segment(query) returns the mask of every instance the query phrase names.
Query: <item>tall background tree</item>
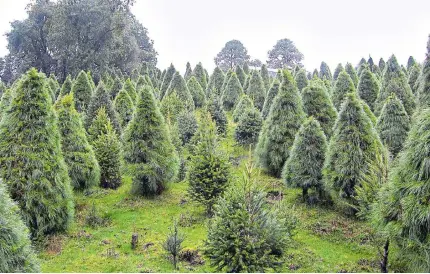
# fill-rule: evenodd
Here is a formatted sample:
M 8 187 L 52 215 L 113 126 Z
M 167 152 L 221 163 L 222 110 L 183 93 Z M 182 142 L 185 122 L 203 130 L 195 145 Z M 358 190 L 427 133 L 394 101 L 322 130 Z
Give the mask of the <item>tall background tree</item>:
M 9 83 L 22 73 L 31 67 L 35 67 L 47 74 L 53 72 L 63 81 L 68 74 L 76 76 L 79 71 L 90 69 L 98 80 L 100 74 L 109 67 L 116 67 L 123 71 L 131 72 L 135 68 L 139 67 L 142 62 L 147 62 L 155 65 L 157 61 L 157 54 L 153 47 L 153 41 L 149 38 L 147 29 L 142 26 L 130 11 L 130 7 L 134 1 L 104 0 L 61 1 L 38 0 L 31 3 L 27 8 L 28 17 L 20 21 L 11 22 L 11 30 L 7 35 L 9 54 L 5 59 L 8 63 L 1 76 L 4 81 Z
M 276 44 L 273 49 L 268 52 L 268 62 L 267 60 L 268 67 L 276 69 L 288 68 L 292 68 L 296 65 L 300 64 L 304 57 L 303 55 L 297 48 L 294 44 L 294 42 L 286 38 L 284 39 L 278 40 Z
M 224 71 L 235 68 L 237 65 L 242 66 L 251 59 L 248 54 L 247 50 L 241 42 L 237 40 L 231 40 L 225 44 L 224 48 L 218 53 L 214 60 L 216 65 Z

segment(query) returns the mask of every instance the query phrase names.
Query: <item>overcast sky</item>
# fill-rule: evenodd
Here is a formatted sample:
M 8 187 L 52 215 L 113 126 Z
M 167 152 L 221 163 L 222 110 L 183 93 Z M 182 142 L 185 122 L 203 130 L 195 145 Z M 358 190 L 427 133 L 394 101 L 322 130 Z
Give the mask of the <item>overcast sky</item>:
M 396 55 L 400 63 L 405 64 L 410 54 L 422 62 L 426 49 L 427 38 L 430 33 L 430 0 L 362 0 L 358 1 L 334 0 L 309 0 L 305 1 L 293 0 L 179 0 L 137 0 L 133 12 L 148 30 L 158 52 L 158 67 L 165 68 L 172 62 L 178 70 L 184 71 L 186 62 L 190 61 L 193 66 L 200 61 L 210 72 L 214 67 L 214 58 L 227 41 L 234 39 L 240 40 L 248 50 L 250 57 L 266 61 L 267 53 L 279 39 L 286 38 L 293 40 L 298 48 L 305 55 L 304 64 L 310 72 L 324 60 L 330 65 L 332 72 L 339 62 L 357 64 L 362 56 L 367 59 L 370 53 L 376 63 L 382 56 L 385 60 L 392 54 Z M 0 0 L 0 34 L 10 30 L 9 21 L 25 18 L 25 7 L 29 0 Z M 7 53 L 5 36 L 0 38 L 0 56 Z

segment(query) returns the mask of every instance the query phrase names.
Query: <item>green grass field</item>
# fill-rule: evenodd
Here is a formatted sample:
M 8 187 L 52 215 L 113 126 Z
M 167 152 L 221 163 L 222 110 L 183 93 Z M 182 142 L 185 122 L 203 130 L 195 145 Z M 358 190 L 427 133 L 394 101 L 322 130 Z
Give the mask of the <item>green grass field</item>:
M 206 220 L 203 207 L 191 202 L 186 196 L 187 182 L 171 183 L 166 191 L 159 197 L 151 198 L 134 197 L 130 195 L 131 177 L 124 176 L 122 187 L 116 190 L 106 190 L 98 189 L 89 194 L 79 193 L 75 194 L 76 214 L 75 222 L 66 235 L 53 236 L 49 239 L 41 254 L 43 272 L 175 272 L 171 263 L 162 246 L 173 220 L 178 218 L 181 230 L 187 236 L 183 246 L 187 249 L 202 250 L 206 234 Z M 292 242 L 285 256 L 285 263 L 281 272 L 379 272 L 379 258 L 377 246 L 372 239 L 370 225 L 364 222 L 344 217 L 332 209 L 306 205 L 300 200 L 301 191 L 284 187 L 281 181 L 259 173 L 257 180 L 269 190 L 283 191 L 285 202 L 296 210 L 298 217 L 298 225 Z M 235 145 L 233 138 L 234 125 L 230 123 L 228 136 L 221 142 L 222 148 L 233 160 L 233 177 L 240 175 L 248 154 L 246 149 Z M 209 259 L 202 256 L 199 263 L 190 263 L 183 261 L 179 264 L 179 272 L 210 272 L 215 270 L 210 267 Z M 85 219 L 94 204 L 100 215 L 108 220 L 106 224 L 94 229 L 85 225 Z M 131 250 L 131 237 L 134 232 L 139 234 L 139 244 L 137 249 Z

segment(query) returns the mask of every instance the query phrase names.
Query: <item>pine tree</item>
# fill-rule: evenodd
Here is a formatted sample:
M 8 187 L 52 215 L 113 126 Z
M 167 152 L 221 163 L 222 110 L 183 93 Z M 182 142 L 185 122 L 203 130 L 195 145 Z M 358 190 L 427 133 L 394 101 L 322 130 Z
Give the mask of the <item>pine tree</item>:
M 56 99 L 60 92 L 60 86 L 57 79 L 55 75 L 51 73 L 49 78 L 50 80 L 50 85 L 52 90 L 55 94 L 55 97 L 53 101 L 55 101 L 55 99 Z
M 325 159 L 325 155 L 327 148 L 327 143 L 326 138 L 317 120 L 310 116 L 304 123 L 296 135 L 290 155 L 283 168 L 282 179 L 288 186 L 293 187 L 301 188 L 304 202 L 308 197 L 308 192 L 310 189 L 315 191 L 318 197 L 322 198 L 324 190 L 324 187 L 322 171 Z
M 380 58 L 378 65 L 381 71 L 384 72 L 386 64 L 383 58 Z
M 412 57 L 414 56 L 410 56 L 408 59 L 407 64 L 407 70 L 409 71 L 411 67 L 415 65 L 416 64 L 417 64 L 414 58 Z
M 140 90 L 146 85 L 148 85 L 147 81 L 145 77 L 141 75 L 138 79 L 136 83 L 136 87 L 135 89 L 138 94 Z M 118 93 L 120 91 L 119 89 Z
M 70 75 L 68 75 L 65 80 L 61 88 L 59 95 L 59 97 L 63 96 L 70 93 L 72 88 L 73 83 Z
M 6 89 L 6 90 L 3 94 L 1 98 L 0 105 L 0 122 L 1 120 L 10 104 L 10 103 L 12 99 L 12 93 L 13 93 L 12 89 Z
M 303 110 L 302 102 L 292 75 L 289 71 L 283 71 L 283 81 L 278 94 L 273 101 L 271 109 L 261 132 L 257 146 L 257 157 L 261 166 L 267 170 L 269 174 L 279 177 L 281 173 L 284 164 L 287 159 L 296 134 L 305 118 L 305 114 Z
M 253 101 L 256 108 L 261 111 L 263 107 L 266 95 L 266 92 L 263 80 L 261 76 L 258 72 L 254 72 L 256 73 L 253 73 L 250 79 L 249 86 L 245 92 Z
M 430 110 L 427 108 L 419 112 L 407 137 L 404 147 L 390 173 L 388 184 L 384 185 L 380 193 L 374 215 L 375 221 L 378 225 L 378 229 L 388 236 L 390 240 L 395 241 L 399 249 L 399 254 L 407 264 L 407 271 L 414 272 L 429 272 L 429 258 L 425 255 L 428 251 L 429 241 L 429 234 L 428 223 L 430 222 L 428 213 L 429 181 L 429 174 L 428 157 L 430 132 L 428 129 L 430 126 Z
M 239 81 L 241 86 L 243 86 L 247 77 L 247 76 L 244 72 L 241 66 L 236 66 L 235 72 L 236 76 L 237 77 Z
M 359 79 L 355 70 L 353 66 L 349 63 L 347 63 L 345 67 L 345 70 L 350 77 L 354 84 L 355 89 L 356 88 L 358 84 Z
M 261 68 L 260 73 L 264 83 L 266 91 L 270 89 L 270 78 L 268 70 L 266 65 L 264 63 Z
M 221 96 L 223 91 L 223 84 L 225 80 L 225 76 L 223 72 L 219 67 L 215 67 L 215 68 L 209 80 L 209 83 L 208 88 L 206 93 L 208 97 L 209 96 L 212 94 L 216 94 L 217 96 Z
M 187 84 L 187 86 L 191 95 L 192 96 L 195 108 L 199 108 L 203 107 L 206 103 L 206 98 L 205 93 L 203 89 L 194 76 L 191 76 L 188 81 Z
M 100 187 L 104 188 L 117 189 L 121 184 L 121 167 L 122 157 L 121 144 L 106 113 L 104 108 L 100 108 L 97 113 L 97 115 L 89 131 L 93 134 L 93 139 L 92 143 L 96 157 L 100 167 Z
M 30 69 L 20 81 L 9 106 L 3 115 L 0 125 L 0 174 L 8 188 L 11 198 L 18 203 L 24 221 L 29 228 L 33 237 L 41 237 L 45 235 L 66 230 L 73 217 L 73 204 L 70 180 L 61 149 L 60 134 L 57 123 L 57 118 L 53 109 L 50 95 L 45 88 L 45 75 L 37 73 L 36 69 Z
M 312 74 L 312 78 L 319 78 L 319 73 L 317 69 L 314 69 L 313 73 Z
M 229 187 L 214 207 L 215 214 L 208 226 L 208 235 L 205 244 L 205 254 L 211 261 L 211 266 L 215 267 L 217 272 L 266 272 L 270 267 L 276 271 L 276 266 L 282 266 L 282 257 L 294 228 L 294 217 L 284 208 L 269 206 L 266 196 L 266 192 L 259 188 L 253 179 L 252 168 L 247 168 L 242 180 L 236 185 Z
M 314 117 L 319 123 L 325 134 L 328 138 L 332 136 L 333 131 L 333 127 L 337 117 L 337 112 L 333 104 L 330 99 L 330 97 L 322 82 L 320 80 L 316 81 L 311 81 L 311 84 L 302 91 L 302 96 L 303 108 L 308 117 Z
M 171 82 L 165 94 L 165 96 L 171 95 L 170 94 L 174 91 L 175 91 L 179 99 L 180 100 L 184 103 L 185 107 L 189 110 L 193 110 L 194 108 L 194 103 L 193 98 L 190 92 L 184 79 L 180 74 L 179 72 L 175 72 L 175 73 Z
M 370 55 L 367 61 L 367 62 L 369 66 L 369 67 L 374 74 L 373 68 L 374 66 L 375 65 L 372 57 Z
M 97 185 L 100 179 L 100 169 L 93 150 L 89 143 L 79 114 L 74 107 L 74 102 L 73 93 L 61 97 L 55 106 L 58 117 L 58 124 L 61 136 L 61 146 L 65 161 L 67 165 L 72 187 L 77 190 L 88 189 Z
M 126 127 L 131 120 L 133 116 L 134 110 L 134 105 L 132 100 L 128 93 L 125 89 L 122 89 L 117 95 L 113 103 L 114 104 L 114 108 L 118 115 L 120 124 L 122 128 L 126 128 Z
M 227 160 L 224 157 L 219 151 L 217 140 L 215 123 L 212 120 L 210 114 L 202 115 L 196 135 L 197 142 L 190 164 L 187 177 L 189 183 L 188 194 L 193 200 L 200 203 L 205 206 L 207 215 L 211 216 L 214 204 L 224 191 L 230 179 L 230 172 Z
M 319 77 L 324 80 L 325 79 L 331 81 L 332 81 L 333 77 L 330 69 L 326 62 L 322 62 L 320 66 L 320 68 Z
M 255 107 L 251 107 L 246 109 L 240 117 L 238 124 L 235 130 L 235 138 L 236 142 L 242 145 L 247 146 L 251 145 L 253 146 L 257 143 L 260 131 L 262 127 L 263 121 L 260 113 Z
M 360 99 L 360 102 L 366 115 L 369 117 L 374 127 L 376 126 L 377 122 L 377 118 L 372 111 L 368 105 L 365 101 Z
M 109 93 L 111 97 L 111 101 L 112 100 L 116 97 L 119 92 L 123 87 L 125 83 L 117 76 L 115 76 L 114 80 L 113 78 L 113 83 L 111 89 L 110 87 Z
M 88 129 L 91 124 L 93 120 L 96 116 L 99 108 L 104 107 L 109 118 L 113 126 L 117 133 L 117 134 L 121 134 L 121 128 L 118 115 L 114 108 L 113 104 L 103 82 L 100 82 L 97 87 L 95 91 L 92 95 L 91 100 L 87 108 L 86 114 L 84 122 L 85 128 Z
M 416 95 L 417 93 L 417 87 L 415 84 L 417 81 L 420 75 L 421 71 L 421 68 L 417 63 L 410 68 L 410 71 L 408 79 L 408 83 L 411 88 L 413 93 Z
M 130 165 L 133 184 L 132 185 L 132 193 L 138 195 L 149 195 L 160 194 L 166 187 L 167 183 L 174 180 L 178 173 L 179 163 L 179 159 L 176 151 L 171 141 L 165 121 L 159 109 L 151 90 L 145 86 L 140 93 L 135 113 L 133 118 L 126 129 L 123 136 L 124 144 L 124 159 Z
M 28 273 L 40 272 L 39 262 L 32 248 L 27 229 L 20 217 L 20 212 L 18 207 L 10 198 L 4 184 L 0 180 L 0 222 L 1 226 L 0 233 L 0 255 L 1 259 L 0 264 L 0 272 L 5 273 Z
M 171 119 L 175 124 L 178 116 L 182 111 L 187 109 L 183 101 L 179 99 L 175 90 L 174 92 L 164 97 L 162 101 L 161 102 L 160 110 L 166 120 Z
M 96 87 L 96 86 L 94 82 L 93 78 L 90 71 L 88 71 L 86 72 L 88 80 L 92 88 L 92 91 L 94 91 Z
M 391 93 L 395 93 L 398 99 L 402 101 L 402 103 L 408 115 L 412 115 L 415 108 L 415 99 L 411 89 L 407 81 L 407 78 L 400 67 L 395 56 L 393 54 L 387 62 L 380 91 L 377 99 L 375 103 L 375 114 L 379 115 L 382 108 L 386 100 L 391 94 Z M 418 102 L 421 104 L 424 100 L 418 96 Z
M 422 108 L 426 108 L 430 106 L 430 35 L 429 38 L 427 45 L 427 50 L 426 57 L 424 61 L 418 89 L 417 93 L 417 97 L 418 107 L 422 109 Z M 406 110 L 406 105 L 405 108 Z
M 334 127 L 334 132 L 329 144 L 325 161 L 323 172 L 326 187 L 336 204 L 347 214 L 356 213 L 357 199 L 356 188 L 360 186 L 363 179 L 367 171 L 372 169 L 376 160 L 383 154 L 383 146 L 376 132 L 370 119 L 365 113 L 359 99 L 355 93 L 348 93 L 343 103 Z
M 196 117 L 195 116 L 194 112 L 187 111 L 183 111 L 178 115 L 177 119 L 177 123 L 178 131 L 181 141 L 181 144 L 184 145 L 188 143 L 195 134 L 197 130 L 198 126 Z
M 279 91 L 280 85 L 280 83 L 278 79 L 275 79 L 272 86 L 271 87 L 268 92 L 265 101 L 262 112 L 262 116 L 263 120 L 267 118 L 268 115 L 272 104 L 274 99 L 277 95 Z
M 225 110 L 229 111 L 229 110 L 233 109 L 243 92 L 241 84 L 239 79 L 236 74 L 237 73 L 233 73 L 228 82 L 223 93 L 222 98 L 223 105 Z
M 234 71 L 230 69 L 231 70 L 228 70 L 225 76 L 223 84 L 220 92 L 220 96 L 222 95 L 228 82 L 230 78 L 234 72 Z M 216 94 L 208 94 L 209 97 L 209 95 L 213 96 Z M 247 77 L 248 80 L 251 77 Z
M 88 81 L 87 74 L 83 71 L 81 71 L 78 75 L 72 86 L 71 90 L 73 94 L 73 97 L 75 101 L 76 110 L 79 112 L 85 112 L 87 105 L 90 101 L 92 93 L 92 88 L 90 82 Z
M 210 98 L 209 98 L 208 102 L 207 107 L 208 112 L 210 113 L 212 118 L 215 122 L 216 123 L 217 131 L 219 135 L 224 136 L 227 132 L 228 121 L 225 113 L 223 109 L 221 100 L 218 97 L 214 96 Z
M 127 92 L 131 99 L 134 106 L 136 103 L 138 94 L 137 93 L 135 87 L 130 78 L 128 78 L 124 83 L 122 90 L 123 89 Z
M 359 83 L 357 88 L 359 97 L 367 103 L 373 112 L 375 106 L 375 102 L 378 96 L 379 90 L 379 85 L 377 80 L 373 73 L 367 68 L 365 68 L 362 72 L 360 78 Z
M 192 75 L 192 68 L 189 62 L 187 62 L 186 66 L 186 70 L 184 75 L 184 79 L 187 81 L 189 80 Z
M 350 93 L 354 93 L 356 92 L 353 81 L 346 71 L 342 71 L 339 75 L 334 87 L 332 98 L 334 106 L 339 110 L 346 95 L 346 94 Z
M 395 94 L 391 94 L 391 96 L 387 98 L 386 102 L 381 110 L 381 114 L 377 122 L 377 130 L 382 141 L 394 157 L 399 153 L 402 148 L 407 135 L 410 128 L 410 122 L 409 117 L 404 108 L 400 100 L 397 98 Z
M 171 64 L 164 74 L 162 82 L 160 88 L 160 99 L 163 98 L 167 90 L 170 85 L 170 81 L 171 82 L 176 71 L 175 67 Z
M 333 75 L 333 81 L 336 81 L 338 78 L 339 74 L 343 71 L 344 71 L 344 69 L 341 63 L 339 63 L 336 68 Z
M 57 97 L 58 92 L 59 94 L 59 85 L 57 81 L 52 78 L 50 77 L 51 78 L 47 78 L 47 84 L 50 88 L 52 93 L 51 94 L 52 102 L 56 102 L 55 101 Z
M 192 75 L 196 77 L 197 80 L 204 90 L 206 90 L 208 85 L 207 80 L 206 74 L 201 62 L 199 62 L 194 69 Z
M 308 80 L 306 76 L 306 71 L 304 69 L 300 69 L 298 73 L 297 73 L 295 77 L 295 81 L 296 81 L 299 92 L 303 92 L 301 91 L 307 86 L 309 81 Z
M 232 116 L 235 123 L 239 122 L 241 116 L 245 111 L 247 109 L 252 107 L 253 108 L 254 106 L 252 101 L 246 94 L 242 94 L 242 95 L 237 103 Z

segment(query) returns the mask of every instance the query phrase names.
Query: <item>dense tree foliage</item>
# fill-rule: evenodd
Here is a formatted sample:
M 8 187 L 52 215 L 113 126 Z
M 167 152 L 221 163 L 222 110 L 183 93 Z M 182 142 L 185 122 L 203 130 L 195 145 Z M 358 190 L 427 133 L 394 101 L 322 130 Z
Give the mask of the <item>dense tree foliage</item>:
M 307 78 L 306 73 L 307 72 L 303 69 L 300 69 L 295 76 L 295 80 L 297 84 L 297 86 L 300 92 L 308 85 L 309 81 Z
M 415 108 L 415 99 L 411 89 L 407 81 L 406 76 L 399 65 L 395 56 L 394 55 L 387 61 L 385 71 L 383 77 L 381 88 L 377 99 L 375 103 L 375 114 L 379 115 L 382 108 L 386 100 L 391 94 L 391 93 L 395 93 L 397 97 L 402 103 L 408 115 L 412 115 Z M 426 101 L 418 96 L 418 100 L 419 104 Z
M 130 166 L 133 183 L 132 188 L 132 193 L 139 195 L 149 195 L 160 194 L 165 188 L 167 183 L 175 179 L 178 173 L 179 163 L 179 159 L 176 151 L 171 141 L 166 124 L 153 95 L 151 90 L 147 87 L 141 90 L 133 118 L 124 132 L 124 159 Z
M 223 193 L 230 179 L 230 172 L 228 163 L 224 156 L 219 151 L 215 124 L 212 120 L 209 114 L 202 116 L 200 121 L 198 130 L 196 134 L 196 146 L 189 166 L 188 177 L 189 186 L 188 191 L 189 196 L 194 200 L 204 205 L 209 216 L 212 215 L 213 206 L 217 200 Z
M 246 81 L 247 76 L 243 70 L 241 66 L 236 66 L 235 73 L 242 87 L 245 83 L 245 79 Z
M 422 73 L 419 79 L 419 84 L 418 88 L 417 97 L 418 106 L 421 108 L 426 108 L 430 106 L 430 35 L 429 38 L 427 45 L 427 50 L 426 57 L 423 64 Z
M 162 84 L 161 82 L 160 89 L 160 98 L 162 98 L 164 97 L 166 92 L 169 87 L 174 75 L 176 72 L 176 70 L 172 63 L 166 71 L 163 77 Z
M 249 107 L 243 112 L 239 119 L 238 124 L 235 130 L 235 139 L 239 144 L 247 146 L 250 145 L 254 145 L 257 143 L 260 131 L 262 127 L 263 122 L 260 111 L 254 107 Z
M 210 114 L 212 119 L 215 121 L 217 129 L 218 134 L 222 136 L 226 135 L 228 122 L 226 114 L 222 106 L 222 102 L 221 101 L 218 97 L 214 96 L 213 96 L 208 99 L 207 109 Z
M 340 63 L 339 63 L 336 68 L 333 74 L 333 81 L 336 81 L 338 78 L 339 74 L 343 71 L 344 71 L 343 65 Z
M 258 72 L 252 74 L 249 82 L 249 86 L 245 92 L 253 101 L 254 102 L 254 106 L 261 111 L 263 107 L 266 95 L 266 91 L 263 80 L 261 76 Z
M 275 79 L 272 85 L 268 91 L 263 107 L 262 112 L 262 118 L 265 119 L 268 115 L 270 111 L 270 109 L 274 99 L 277 95 L 279 91 L 280 85 L 280 83 L 278 79 Z
M 114 108 L 118 115 L 120 124 L 122 128 L 126 128 L 127 125 L 131 120 L 133 116 L 134 110 L 135 108 L 132 100 L 128 93 L 125 89 L 121 89 L 121 90 L 117 95 L 113 103 L 114 104 Z
M 91 85 L 88 79 L 87 74 L 83 71 L 81 71 L 78 75 L 71 88 L 71 92 L 73 93 L 74 103 L 77 111 L 80 112 L 85 112 L 90 101 L 93 90 Z
M 310 85 L 302 91 L 302 96 L 303 108 L 308 117 L 314 117 L 319 123 L 322 129 L 327 137 L 331 137 L 333 131 L 333 127 L 337 117 L 337 113 L 328 93 L 321 81 L 322 80 L 312 80 Z
M 293 226 L 292 217 L 285 213 L 281 213 L 281 209 L 269 206 L 266 198 L 266 194 L 262 189 L 258 188 L 257 183 L 253 181 L 252 175 L 252 170 L 248 168 L 239 183 L 229 188 L 215 206 L 215 215 L 209 224 L 208 231 L 208 238 L 205 244 L 205 254 L 210 258 L 211 264 L 218 272 L 265 272 L 270 268 L 275 268 L 283 263 L 281 258 L 291 236 Z
M 303 199 L 306 200 L 310 189 L 315 191 L 320 199 L 323 195 L 324 189 L 323 176 L 322 171 L 325 159 L 325 155 L 327 147 L 327 143 L 326 138 L 317 120 L 311 117 L 304 122 L 297 134 L 291 149 L 290 155 L 284 166 L 282 176 L 285 183 L 290 186 L 301 188 L 303 193 Z
M 232 109 L 233 109 L 243 92 L 241 84 L 239 79 L 236 74 L 237 73 L 233 73 L 228 82 L 223 93 L 222 98 L 223 105 L 224 109 L 228 111 Z
M 257 147 L 257 157 L 261 166 L 267 170 L 269 174 L 279 177 L 281 173 L 284 163 L 288 159 L 291 147 L 293 143 L 296 134 L 305 118 L 305 114 L 303 110 L 302 101 L 295 83 L 290 72 L 286 70 L 283 73 L 283 81 L 278 94 L 273 101 L 271 109 L 261 132 Z
M 91 124 L 93 120 L 96 116 L 99 109 L 103 107 L 105 110 L 113 126 L 117 133 L 117 134 L 121 134 L 121 128 L 119 120 L 118 114 L 115 110 L 109 94 L 103 82 L 100 82 L 95 91 L 92 95 L 91 100 L 87 108 L 84 124 L 87 130 Z
M 339 75 L 334 87 L 332 98 L 334 106 L 339 110 L 345 97 L 348 93 L 354 93 L 356 92 L 353 81 L 346 71 L 342 71 Z
M 374 105 L 379 93 L 379 85 L 377 80 L 373 73 L 371 72 L 369 68 L 364 68 L 360 76 L 359 83 L 357 89 L 359 97 L 367 103 L 367 104 L 371 109 L 373 111 L 375 106 Z
M 34 69 L 30 69 L 23 77 L 19 83 L 9 107 L 4 113 L 0 125 L 0 174 L 8 188 L 11 198 L 18 203 L 24 221 L 29 228 L 33 237 L 37 237 L 65 230 L 67 229 L 73 217 L 73 207 L 72 194 L 68 172 L 61 149 L 60 134 L 57 123 L 57 118 L 53 109 L 51 98 L 44 85 L 45 77 Z
M 403 151 L 399 154 L 399 158 L 390 175 L 388 184 L 384 186 L 378 198 L 378 203 L 375 209 L 375 221 L 378 225 L 378 228 L 382 231 L 400 247 L 400 256 L 406 259 L 408 266 L 408 270 L 412 272 L 429 272 L 429 258 L 425 255 L 428 250 L 429 239 L 428 236 L 429 231 L 428 226 L 429 219 L 428 210 L 429 180 L 428 156 L 430 132 L 428 129 L 430 125 L 430 109 L 423 109 L 416 118 L 405 143 Z
M 297 49 L 293 41 L 286 38 L 277 41 L 273 48 L 268 53 L 268 62 L 267 60 L 268 67 L 276 69 L 292 68 L 296 65 L 300 64 L 304 57 L 302 53 Z
M 358 75 L 357 75 L 356 71 L 352 65 L 351 63 L 347 63 L 345 67 L 345 70 L 351 78 L 351 79 L 353 82 L 355 87 L 357 87 L 359 79 Z
M 194 76 L 191 76 L 188 81 L 187 84 L 188 89 L 192 97 L 194 103 L 194 107 L 197 108 L 203 107 L 206 103 L 206 97 L 205 93 L 203 89 L 197 80 Z
M 383 146 L 376 132 L 370 119 L 365 113 L 356 93 L 348 93 L 343 103 L 334 127 L 334 131 L 329 143 L 324 168 L 324 174 L 326 187 L 337 205 L 348 214 L 356 212 L 357 197 L 356 188 L 360 186 L 363 179 L 363 175 L 375 165 L 375 161 L 383 154 Z
M 387 99 L 381 111 L 381 113 L 378 119 L 376 128 L 382 141 L 394 157 L 399 153 L 402 148 L 408 132 L 410 127 L 410 122 L 409 117 L 404 108 L 400 100 L 396 96 L 395 94 L 391 94 Z
M 61 136 L 61 146 L 65 161 L 67 165 L 72 187 L 77 190 L 88 189 L 98 184 L 100 179 L 100 169 L 93 150 L 89 143 L 79 114 L 74 107 L 74 101 L 73 94 L 69 94 L 59 99 L 55 106 L 58 117 L 58 125 Z
M 11 200 L 4 184 L 0 180 L 0 222 L 1 226 L 0 233 L 0 255 L 1 259 L 0 264 L 0 271 L 4 273 L 15 273 L 19 272 L 24 273 L 29 273 L 40 272 L 39 262 L 32 248 L 27 227 L 25 225 L 21 219 L 18 206 Z
M 223 84 L 225 80 L 225 76 L 223 72 L 219 67 L 215 67 L 215 68 L 209 80 L 207 94 L 209 96 L 212 94 L 217 94 L 215 95 L 221 96 L 223 91 Z
M 104 108 L 100 108 L 95 119 L 94 118 L 93 123 L 89 130 L 93 137 L 92 145 L 93 145 L 95 154 L 100 167 L 100 187 L 114 189 L 118 188 L 121 184 L 121 173 L 122 151 L 120 142 L 114 130 L 111 122 Z
M 20 21 L 11 22 L 11 30 L 7 35 L 9 54 L 6 58 L 5 70 L 1 77 L 9 83 L 23 72 L 31 67 L 36 67 L 46 74 L 53 73 L 58 74 L 63 81 L 68 74 L 77 75 L 79 71 L 90 69 L 98 78 L 108 67 L 116 67 L 129 72 L 138 67 L 143 61 L 155 64 L 157 54 L 153 47 L 153 42 L 148 36 L 148 32 L 137 20 L 130 10 L 131 1 L 81 0 L 83 1 L 34 1 L 27 8 L 28 17 Z
M 194 102 L 193 97 L 190 92 L 184 79 L 180 74 L 179 72 L 175 72 L 175 73 L 167 90 L 165 94 L 165 96 L 169 96 L 172 92 L 176 92 L 177 95 L 179 100 L 183 103 L 186 108 L 190 110 L 194 109 Z
M 331 71 L 328 65 L 324 62 L 322 62 L 320 66 L 319 78 L 329 80 L 331 81 L 333 78 Z
M 233 121 L 237 123 L 238 122 L 239 122 L 241 116 L 245 111 L 247 109 L 254 106 L 252 100 L 246 94 L 242 94 L 233 112 Z
M 230 69 L 234 69 L 237 66 L 242 66 L 250 60 L 250 56 L 248 54 L 247 50 L 241 42 L 237 40 L 231 40 L 225 44 L 224 48 L 220 51 L 214 59 L 216 66 L 220 67 L 224 72 Z
M 192 75 L 196 77 L 197 80 L 204 90 L 206 90 L 208 86 L 208 78 L 201 62 L 199 62 L 195 67 L 192 73 Z

